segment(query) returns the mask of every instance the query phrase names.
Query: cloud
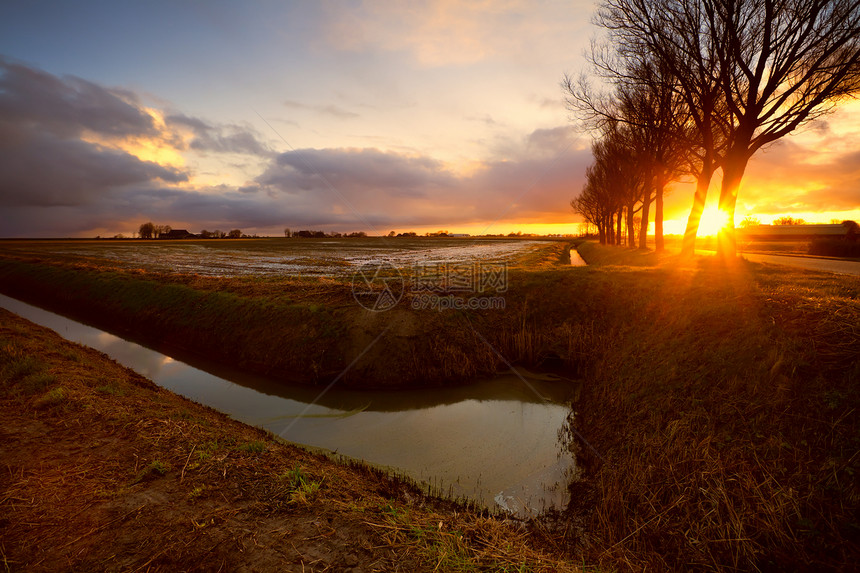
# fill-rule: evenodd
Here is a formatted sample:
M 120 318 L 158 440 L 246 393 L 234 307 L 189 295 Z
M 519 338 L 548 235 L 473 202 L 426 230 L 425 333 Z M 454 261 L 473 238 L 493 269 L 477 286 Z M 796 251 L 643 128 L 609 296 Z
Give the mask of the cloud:
M 174 114 L 165 117 L 165 123 L 170 127 L 183 127 L 188 129 L 193 133 L 193 138 L 189 144 L 189 148 L 200 151 L 209 151 L 223 153 L 247 154 L 261 156 L 271 155 L 271 152 L 267 146 L 260 142 L 256 133 L 252 129 L 234 125 L 215 125 L 198 118 L 192 117 L 182 114 Z
M 506 137 L 504 158 L 473 162 L 466 174 L 427 154 L 398 152 L 373 148 L 307 148 L 276 154 L 262 144 L 253 129 L 233 124 L 221 124 L 178 112 L 167 114 L 143 107 L 134 94 L 107 88 L 73 77 L 58 77 L 30 67 L 3 62 L 0 80 L 0 236 L 81 236 L 135 230 L 142 221 L 150 220 L 192 230 L 238 228 L 251 232 L 289 227 L 379 233 L 395 228 L 437 226 L 444 228 L 481 221 L 557 219 L 565 210 L 572 190 L 579 188 L 589 152 L 571 147 L 573 135 L 566 126 L 538 130 L 518 138 Z M 147 161 L 134 153 L 147 144 L 174 153 L 242 154 L 257 157 L 263 166 L 244 184 L 201 185 L 178 163 Z
M 0 56 L 0 120 L 29 125 L 34 128 L 50 132 L 61 137 L 74 137 L 86 131 L 109 136 L 144 135 L 157 135 L 154 118 L 137 106 L 135 95 L 123 90 L 105 88 L 77 77 L 70 76 L 58 77 L 37 69 L 14 63 Z
M 319 186 L 368 193 L 378 190 L 391 191 L 410 196 L 422 196 L 432 189 L 453 185 L 453 176 L 446 171 L 443 163 L 427 157 L 404 155 L 372 149 L 329 149 L 325 150 L 305 149 L 284 153 L 278 156 L 275 161 L 256 181 L 263 184 L 288 189 L 312 189 Z
M 139 159 L 125 152 L 104 148 L 79 140 L 63 140 L 38 132 L 15 132 L 0 123 L 0 140 L 7 142 L 0 145 L 0 195 L 4 206 L 86 206 L 99 201 L 104 194 L 126 186 L 157 181 L 176 183 L 187 181 L 187 175 L 181 171 Z
M 5 209 L 28 207 L 70 207 L 87 208 L 102 200 L 104 196 L 130 186 L 185 182 L 188 178 L 187 174 L 177 169 L 142 160 L 127 152 L 101 142 L 134 138 L 148 138 L 159 134 L 154 118 L 137 105 L 135 95 L 124 91 L 104 88 L 79 78 L 54 76 L 43 71 L 10 62 L 0 59 L 0 200 Z
M 356 225 L 371 223 L 385 226 L 422 225 L 449 225 L 520 218 L 536 220 L 549 217 L 557 219 L 575 190 L 580 187 L 585 167 L 591 160 L 590 152 L 572 148 L 570 131 L 566 127 L 535 131 L 521 142 L 522 154 L 515 160 L 482 161 L 470 175 L 456 175 L 443 163 L 425 156 L 407 155 L 373 149 L 306 149 L 280 154 L 256 180 L 258 186 L 255 190 L 295 206 L 293 214 L 313 214 L 321 226 L 329 220 L 336 224 L 351 222 Z M 364 229 L 374 232 L 385 229 Z
M 283 102 L 284 106 L 295 109 L 301 109 L 310 110 L 323 115 L 327 115 L 339 119 L 352 119 L 360 117 L 358 113 L 353 112 L 332 104 L 320 105 L 311 105 L 291 100 L 287 100 Z
M 860 152 L 851 150 L 823 151 L 790 139 L 784 139 L 759 153 L 751 159 L 739 196 L 739 201 L 755 205 L 756 212 L 767 213 L 777 213 L 860 210 Z
M 327 36 L 331 44 L 340 49 L 354 51 L 379 48 L 383 50 L 409 52 L 421 65 L 429 67 L 474 64 L 503 49 L 517 34 L 497 34 L 500 29 L 517 29 L 514 25 L 523 14 L 523 6 L 512 3 L 494 5 L 431 0 L 423 2 L 396 4 L 384 2 L 366 2 L 351 8 L 338 4 L 329 5 Z

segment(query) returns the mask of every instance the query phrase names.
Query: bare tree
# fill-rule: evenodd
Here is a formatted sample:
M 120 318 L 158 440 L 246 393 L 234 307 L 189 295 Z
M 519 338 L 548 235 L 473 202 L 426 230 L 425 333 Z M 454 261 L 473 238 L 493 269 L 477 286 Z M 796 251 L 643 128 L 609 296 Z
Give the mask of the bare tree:
M 682 174 L 688 158 L 687 103 L 675 88 L 672 71 L 645 48 L 614 50 L 605 43 L 593 42 L 589 58 L 593 72 L 615 87 L 613 93 L 602 93 L 593 89 L 585 76 L 575 82 L 567 75 L 562 82 L 568 107 L 582 121 L 594 131 L 625 140 L 624 145 L 636 159 L 643 185 L 640 191 L 641 213 L 639 247 L 645 249 L 647 245 L 647 232 L 651 217 L 651 206 L 654 201 L 655 242 L 657 250 L 663 250 L 663 200 L 666 186 Z M 628 219 L 632 221 L 632 209 L 628 209 Z
M 686 143 L 678 149 L 685 160 L 684 171 L 696 179 L 696 189 L 684 237 L 683 251 L 692 254 L 711 179 L 721 161 L 725 143 L 719 85 L 719 61 L 713 39 L 710 35 L 696 33 L 708 27 L 708 15 L 701 0 L 604 0 L 594 20 L 608 31 L 613 48 L 604 48 L 598 52 L 597 65 L 606 75 L 628 81 L 632 78 L 628 68 L 642 61 L 658 62 L 663 89 L 673 90 L 684 103 L 683 113 L 677 108 L 675 137 Z
M 155 225 L 151 222 L 147 222 L 140 225 L 139 230 L 139 234 L 141 239 L 152 239 L 155 232 Z
M 625 126 L 607 124 L 604 136 L 593 143 L 592 148 L 594 163 L 586 169 L 586 182 L 579 196 L 570 202 L 573 209 L 587 221 L 596 225 L 601 244 L 622 244 L 622 232 L 626 221 L 628 245 L 634 246 L 633 214 L 640 210 L 643 190 L 641 164 L 635 155 L 635 150 L 630 147 L 629 129 Z
M 790 0 L 726 1 L 714 1 L 714 23 L 710 30 L 711 36 L 723 42 L 720 84 L 730 119 L 729 143 L 723 163 L 723 177 L 719 206 L 729 216 L 729 225 L 722 231 L 719 249 L 725 256 L 734 256 L 736 252 L 733 220 L 739 187 L 749 160 L 762 147 L 790 133 L 805 123 L 831 111 L 839 101 L 860 91 L 860 4 L 855 0 Z
M 670 69 L 674 86 L 688 103 L 700 147 L 697 188 L 685 238 L 685 248 L 691 250 L 711 176 L 718 166 L 724 171 L 719 204 L 730 222 L 721 233 L 719 252 L 730 257 L 736 253 L 733 221 L 739 186 L 750 158 L 761 148 L 831 110 L 841 100 L 860 92 L 860 4 L 855 0 L 605 0 L 598 11 L 597 22 L 607 29 L 622 62 L 646 50 Z M 618 65 L 613 71 L 623 78 L 627 72 Z

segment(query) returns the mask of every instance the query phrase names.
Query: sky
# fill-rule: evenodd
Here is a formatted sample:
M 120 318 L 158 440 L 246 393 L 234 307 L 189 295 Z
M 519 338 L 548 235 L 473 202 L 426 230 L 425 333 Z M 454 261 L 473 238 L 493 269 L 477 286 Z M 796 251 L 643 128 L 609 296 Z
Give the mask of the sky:
M 0 237 L 59 237 L 130 236 L 146 221 L 191 231 L 240 229 L 249 234 L 282 235 L 285 228 L 369 233 L 445 231 L 476 234 L 521 232 L 576 233 L 579 220 L 568 204 L 582 189 L 592 139 L 566 108 L 560 83 L 565 73 L 576 75 L 587 66 L 583 54 L 598 30 L 590 24 L 594 5 L 591 1 L 403 2 L 42 2 L 37 0 L 0 2 Z M 860 216 L 860 104 L 852 103 L 754 156 L 739 194 L 737 220 L 749 215 L 765 223 L 787 214 L 815 223 Z M 675 184 L 666 201 L 666 232 L 680 232 L 692 202 L 692 184 Z

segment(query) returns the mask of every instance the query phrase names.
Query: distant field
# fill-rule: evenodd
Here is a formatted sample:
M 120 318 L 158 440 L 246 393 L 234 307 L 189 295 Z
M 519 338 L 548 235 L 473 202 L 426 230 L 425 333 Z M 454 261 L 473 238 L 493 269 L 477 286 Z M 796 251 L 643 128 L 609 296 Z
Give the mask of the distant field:
M 745 241 L 739 238 L 737 248 L 740 253 L 751 253 L 793 255 L 808 255 L 809 241 Z M 717 249 L 717 241 L 716 237 L 707 236 L 698 238 L 696 242 L 696 248 L 700 250 L 713 251 Z M 666 249 L 680 251 L 682 243 L 682 237 L 674 236 L 666 236 Z M 649 240 L 649 247 L 653 248 L 653 242 Z
M 518 263 L 553 243 L 548 241 L 516 239 L 467 238 L 424 238 L 300 239 L 270 238 L 269 239 L 148 241 L 138 240 L 113 241 L 109 240 L 60 240 L 0 241 L 0 251 L 12 256 L 48 257 L 69 262 L 80 262 L 129 268 L 139 268 L 152 272 L 178 272 L 213 276 L 284 275 L 342 276 L 352 273 L 363 264 L 370 262 L 387 262 L 398 268 L 433 262 L 468 262 L 477 261 Z

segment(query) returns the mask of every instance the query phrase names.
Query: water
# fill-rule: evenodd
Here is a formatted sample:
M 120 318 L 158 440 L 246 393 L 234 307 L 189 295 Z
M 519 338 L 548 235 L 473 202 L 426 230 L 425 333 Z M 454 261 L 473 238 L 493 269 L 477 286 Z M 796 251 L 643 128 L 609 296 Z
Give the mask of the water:
M 484 506 L 527 517 L 551 507 L 560 508 L 567 504 L 567 483 L 576 475 L 576 467 L 562 435 L 575 385 L 569 381 L 550 375 L 538 375 L 520 371 L 463 387 L 394 391 L 358 391 L 289 385 L 207 363 L 198 368 L 120 337 L 1 295 L 0 306 L 55 331 L 68 339 L 97 349 L 167 389 L 225 413 L 245 423 L 264 428 L 292 442 L 323 449 L 403 473 L 436 492 L 470 499 Z
M 569 252 L 571 266 L 587 266 L 586 262 L 581 256 L 575 248 L 571 248 Z

